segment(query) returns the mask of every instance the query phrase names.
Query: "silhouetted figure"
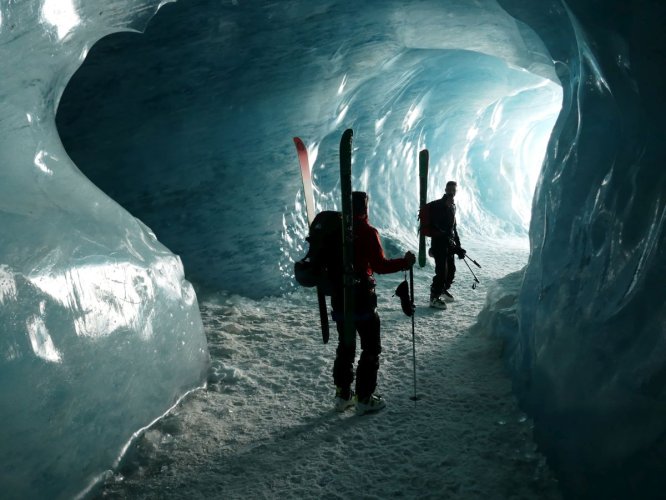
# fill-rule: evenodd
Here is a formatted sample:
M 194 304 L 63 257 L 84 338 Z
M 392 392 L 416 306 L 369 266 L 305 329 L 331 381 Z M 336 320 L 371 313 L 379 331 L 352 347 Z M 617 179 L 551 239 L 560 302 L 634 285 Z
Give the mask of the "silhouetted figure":
M 455 300 L 449 290 L 454 279 L 456 270 L 455 261 L 456 254 L 461 259 L 465 257 L 466 252 L 461 246 L 456 225 L 456 207 L 454 201 L 457 189 L 457 184 L 454 180 L 446 183 L 445 193 L 441 199 L 434 202 L 434 206 L 431 212 L 431 225 L 433 229 L 433 235 L 431 239 L 431 248 L 429 253 L 435 259 L 435 275 L 432 280 L 430 298 L 430 307 L 446 310 L 446 303 Z
M 381 349 L 380 326 L 373 273 L 386 274 L 409 269 L 415 263 L 415 255 L 408 251 L 403 258 L 386 259 L 378 231 L 368 223 L 368 198 L 365 192 L 352 192 L 354 250 L 354 274 L 355 282 L 354 293 L 355 327 L 361 341 L 361 353 L 356 372 L 356 413 L 361 414 L 382 409 L 386 403 L 375 394 Z M 334 284 L 331 301 L 339 339 L 333 371 L 333 376 L 336 387 L 336 410 L 341 412 L 354 405 L 354 394 L 350 386 L 354 380 L 355 343 L 348 347 L 344 341 L 344 296 L 341 277 Z

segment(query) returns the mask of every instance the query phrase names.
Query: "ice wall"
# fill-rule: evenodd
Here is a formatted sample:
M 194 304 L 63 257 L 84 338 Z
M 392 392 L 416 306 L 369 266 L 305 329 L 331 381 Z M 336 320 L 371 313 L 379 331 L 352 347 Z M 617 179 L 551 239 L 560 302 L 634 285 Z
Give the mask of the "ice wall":
M 442 195 L 445 182 L 454 177 L 460 182 L 461 227 L 471 236 L 526 235 L 533 190 L 549 134 L 561 105 L 561 90 L 543 43 L 524 25 L 518 24 L 492 1 L 415 2 L 367 1 L 353 8 L 340 1 L 234 2 L 192 0 L 165 6 L 144 35 L 118 34 L 97 43 L 67 89 L 58 114 L 59 129 L 68 151 L 92 181 L 156 231 L 159 239 L 183 258 L 187 275 L 198 287 L 224 288 L 255 297 L 283 291 L 291 284 L 292 260 L 301 257 L 305 222 L 293 136 L 302 136 L 312 153 L 319 208 L 334 208 L 338 197 L 338 145 L 343 129 L 355 128 L 354 187 L 370 191 L 372 221 L 401 248 L 416 244 L 417 182 L 416 161 L 419 147 L 429 147 L 432 161 L 431 199 Z
M 4 498 L 69 498 L 80 492 L 113 464 L 134 432 L 165 412 L 184 392 L 200 384 L 207 365 L 207 350 L 194 290 L 184 279 L 180 259 L 159 243 L 151 231 L 92 184 L 72 163 L 59 140 L 55 125 L 55 111 L 66 84 L 96 39 L 114 31 L 142 29 L 160 4 L 150 0 L 133 2 L 48 0 L 9 2 L 3 0 L 0 4 L 0 159 L 3 171 L 0 193 L 0 386 L 3 401 L 0 410 L 0 495 Z
M 564 91 L 563 111 L 557 123 L 535 195 L 530 233 L 531 256 L 519 296 L 518 331 L 503 329 L 511 344 L 510 360 L 523 401 L 536 418 L 537 436 L 559 471 L 566 493 L 575 498 L 662 498 L 666 480 L 666 462 L 663 455 L 666 433 L 666 257 L 665 253 L 666 179 L 663 117 L 666 111 L 664 87 L 666 36 L 666 5 L 662 2 L 600 2 L 589 0 L 524 2 L 501 0 L 501 4 L 536 30 L 552 53 Z

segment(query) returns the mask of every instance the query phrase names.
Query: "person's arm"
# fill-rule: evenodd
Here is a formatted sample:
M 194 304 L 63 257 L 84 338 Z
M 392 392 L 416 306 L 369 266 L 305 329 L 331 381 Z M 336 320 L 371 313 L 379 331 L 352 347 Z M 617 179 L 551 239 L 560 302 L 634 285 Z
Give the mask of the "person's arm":
M 453 239 L 457 247 L 460 247 L 461 245 L 459 237 L 457 230 L 457 226 L 456 222 L 454 222 L 453 227 L 452 234 L 453 232 Z
M 378 274 L 386 274 L 398 272 L 404 270 L 409 269 L 410 265 L 407 258 L 387 259 L 382 246 L 378 232 L 376 229 L 372 228 L 368 237 L 367 246 L 368 244 L 368 259 L 371 269 Z
M 457 232 L 457 226 L 455 222 L 454 221 L 453 230 L 453 239 L 455 244 L 455 248 L 454 252 L 460 259 L 464 259 L 464 258 L 466 254 L 466 250 L 461 247 L 459 236 Z

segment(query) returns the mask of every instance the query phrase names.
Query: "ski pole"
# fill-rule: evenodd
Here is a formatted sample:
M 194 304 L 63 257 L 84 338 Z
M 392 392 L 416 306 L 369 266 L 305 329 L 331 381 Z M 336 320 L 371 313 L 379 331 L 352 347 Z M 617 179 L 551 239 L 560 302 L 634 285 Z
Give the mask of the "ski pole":
M 472 261 L 477 267 L 481 268 L 482 266 L 477 262 L 466 254 L 465 253 L 465 258 L 466 258 Z
M 480 283 L 480 282 L 465 259 L 463 259 L 463 260 L 471 273 L 473 275 L 475 283 L 473 283 L 472 288 L 475 289 L 476 287 L 476 283 Z
M 413 352 L 413 374 L 414 394 L 411 398 L 415 403 L 418 399 L 416 389 L 416 365 L 415 342 L 415 317 L 414 294 L 413 271 L 413 264 L 409 269 L 410 285 L 410 302 L 412 310 L 412 316 L 411 314 L 412 324 L 412 330 Z

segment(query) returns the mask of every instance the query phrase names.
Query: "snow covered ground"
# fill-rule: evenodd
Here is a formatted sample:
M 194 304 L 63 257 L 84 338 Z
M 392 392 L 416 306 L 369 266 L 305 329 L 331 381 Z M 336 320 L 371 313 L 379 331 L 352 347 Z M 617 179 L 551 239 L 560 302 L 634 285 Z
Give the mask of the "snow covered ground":
M 388 402 L 386 410 L 358 418 L 352 409 L 340 415 L 332 410 L 333 388 L 331 374 L 336 342 L 322 345 L 314 290 L 299 290 L 284 297 L 257 301 L 225 294 L 199 299 L 213 363 L 207 389 L 191 394 L 133 445 L 118 471 L 111 475 L 96 496 L 106 498 L 417 498 L 560 499 L 557 483 L 531 438 L 531 422 L 518 408 L 500 356 L 500 341 L 470 330 L 484 303 L 487 286 L 495 279 L 523 267 L 527 258 L 527 249 L 467 245 L 468 253 L 484 266 L 474 269 L 482 284 L 473 291 L 471 274 L 461 261 L 452 291 L 458 299 L 446 312 L 426 308 L 432 266 L 414 271 L 417 300 L 416 332 L 417 402 L 412 401 L 413 380 L 411 320 L 403 314 L 393 292 L 403 274 L 378 277 L 378 289 L 383 348 L 378 390 Z

